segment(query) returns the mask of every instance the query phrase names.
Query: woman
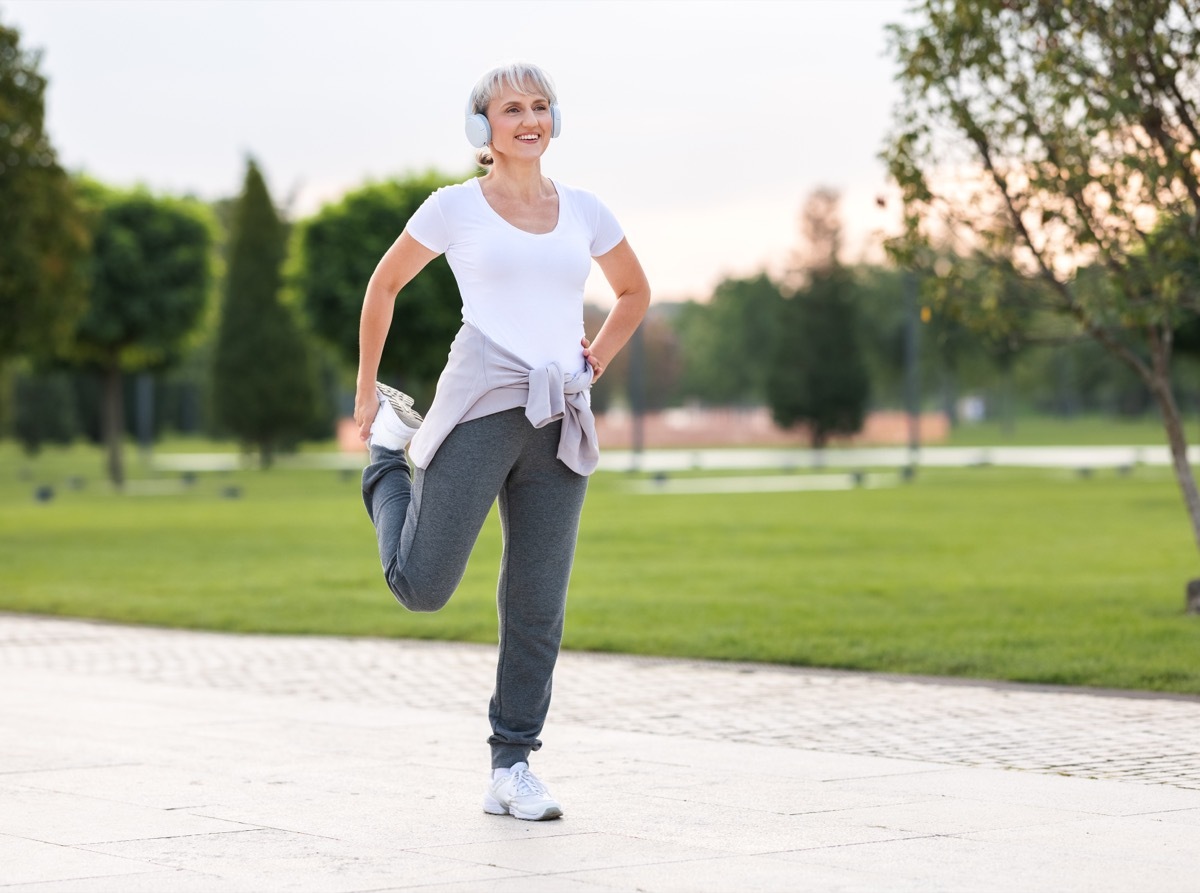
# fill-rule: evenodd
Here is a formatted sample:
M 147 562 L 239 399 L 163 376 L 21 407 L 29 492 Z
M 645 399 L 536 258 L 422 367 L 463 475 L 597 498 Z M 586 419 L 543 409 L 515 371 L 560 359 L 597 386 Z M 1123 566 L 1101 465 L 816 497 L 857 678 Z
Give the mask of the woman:
M 563 809 L 528 767 L 529 753 L 539 749 L 563 627 L 567 589 L 587 480 L 599 457 L 587 391 L 641 322 L 651 297 L 647 280 L 616 219 L 593 195 L 543 177 L 540 160 L 561 126 L 554 86 L 541 69 L 522 62 L 485 73 L 472 91 L 467 110 L 467 132 L 487 176 L 437 190 L 415 213 L 379 263 L 367 287 L 362 314 L 355 417 L 362 438 L 370 443 L 370 460 L 363 477 L 363 498 L 376 529 L 385 577 L 396 598 L 411 611 L 434 611 L 444 606 L 462 578 L 469 554 L 493 502 L 498 499 L 504 544 L 498 588 L 499 650 L 496 683 L 489 707 L 492 775 L 483 801 L 486 812 L 535 821 L 560 817 Z M 425 420 L 412 410 L 412 399 L 375 381 L 397 293 L 440 252 L 446 254 L 463 298 L 463 320 Z M 594 257 L 618 299 L 593 343 L 583 337 L 583 288 Z

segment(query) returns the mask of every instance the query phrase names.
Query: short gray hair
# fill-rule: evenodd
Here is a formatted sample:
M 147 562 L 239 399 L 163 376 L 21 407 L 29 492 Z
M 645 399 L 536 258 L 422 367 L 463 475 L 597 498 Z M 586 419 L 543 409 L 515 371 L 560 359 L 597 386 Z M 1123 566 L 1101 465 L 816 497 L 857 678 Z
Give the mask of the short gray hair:
M 509 88 L 526 95 L 540 93 L 552 104 L 557 102 L 556 91 L 550 76 L 537 66 L 530 63 L 516 62 L 497 67 L 484 74 L 477 82 L 470 95 L 467 114 L 486 114 L 487 107 L 502 89 Z
M 488 105 L 503 89 L 509 88 L 525 95 L 542 94 L 552 105 L 557 103 L 557 94 L 552 80 L 549 75 L 536 65 L 524 62 L 515 62 L 494 68 L 483 75 L 477 82 L 470 94 L 466 112 L 467 116 L 486 113 Z M 494 161 L 490 153 L 485 146 L 476 153 L 476 161 L 482 167 L 490 166 Z

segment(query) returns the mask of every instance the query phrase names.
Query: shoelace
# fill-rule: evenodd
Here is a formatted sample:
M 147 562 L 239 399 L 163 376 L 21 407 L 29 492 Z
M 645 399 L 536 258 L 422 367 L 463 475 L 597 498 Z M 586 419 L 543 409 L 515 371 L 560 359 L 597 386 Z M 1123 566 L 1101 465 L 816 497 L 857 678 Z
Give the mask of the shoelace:
M 528 769 L 522 769 L 511 772 L 509 776 L 514 786 L 514 795 L 519 796 L 531 795 L 542 796 L 548 796 L 548 790 L 542 782 Z

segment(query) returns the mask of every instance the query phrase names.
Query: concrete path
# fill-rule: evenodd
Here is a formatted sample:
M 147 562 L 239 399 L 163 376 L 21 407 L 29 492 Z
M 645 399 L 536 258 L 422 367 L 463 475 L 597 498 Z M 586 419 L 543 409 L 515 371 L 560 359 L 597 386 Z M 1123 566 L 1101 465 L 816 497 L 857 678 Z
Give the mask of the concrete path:
M 564 654 L 544 748 L 532 762 L 567 810 L 559 822 L 531 823 L 483 814 L 480 803 L 486 771 L 486 707 L 494 664 L 493 648 L 424 642 L 218 635 L 0 614 L 0 891 L 571 891 L 1024 890 L 1196 891 L 1200 880 L 1200 701 L 742 665 Z

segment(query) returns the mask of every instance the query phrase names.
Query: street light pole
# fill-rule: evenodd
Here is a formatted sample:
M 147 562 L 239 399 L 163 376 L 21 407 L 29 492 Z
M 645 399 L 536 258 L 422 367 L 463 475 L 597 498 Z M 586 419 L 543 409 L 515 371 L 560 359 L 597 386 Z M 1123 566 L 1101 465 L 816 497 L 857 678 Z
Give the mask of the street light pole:
M 904 281 L 906 311 L 905 316 L 905 349 L 904 353 L 905 371 L 905 400 L 908 419 L 908 444 L 910 455 L 910 464 L 915 466 L 920 445 L 920 392 L 919 369 L 919 339 L 920 313 L 917 297 L 917 281 L 916 274 L 910 271 L 905 274 Z
M 643 330 L 640 324 L 635 330 L 630 340 L 630 358 L 628 391 L 632 423 L 632 438 L 631 447 L 636 465 L 644 447 L 645 379 L 645 363 Z

